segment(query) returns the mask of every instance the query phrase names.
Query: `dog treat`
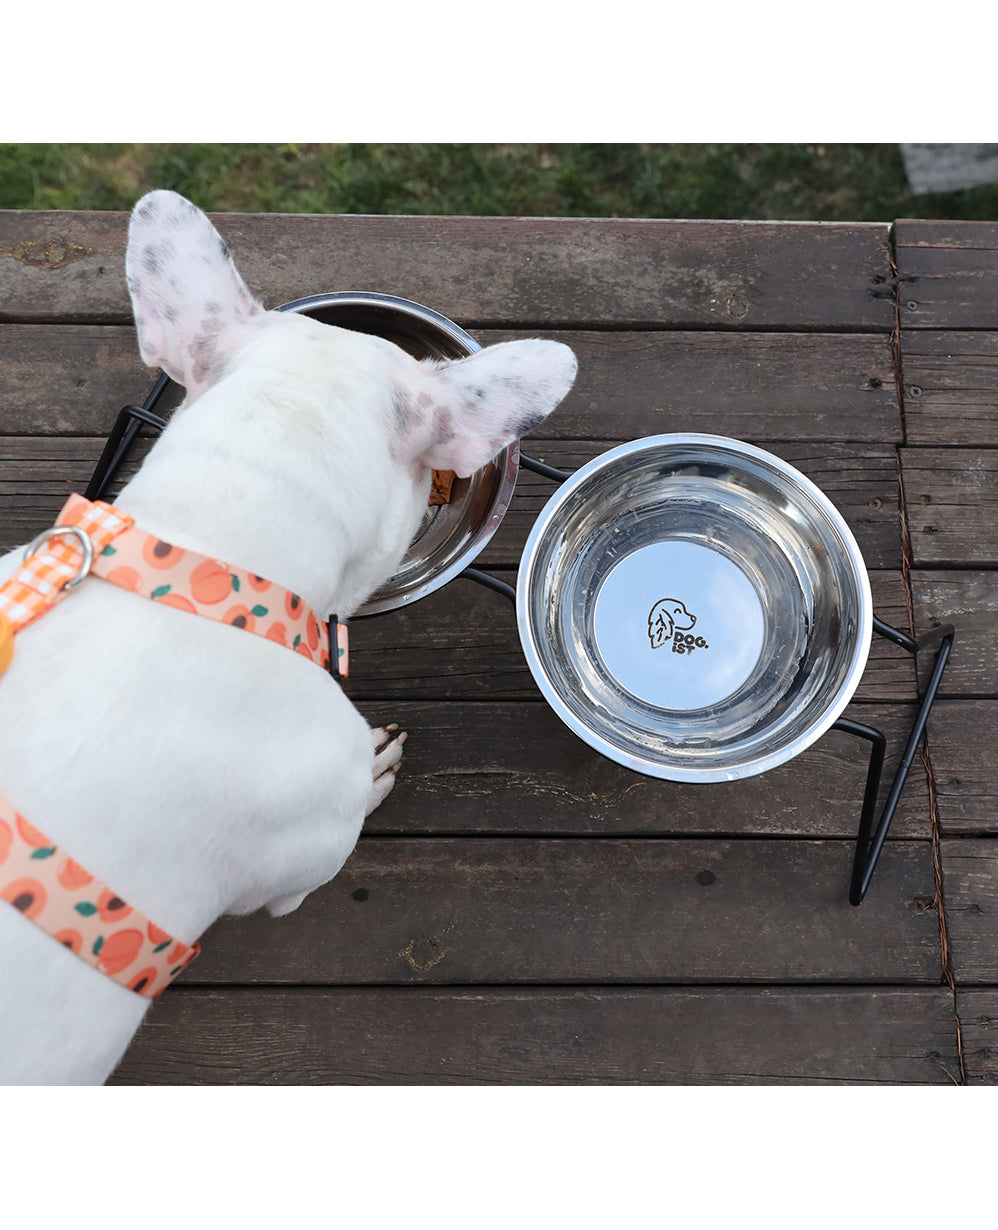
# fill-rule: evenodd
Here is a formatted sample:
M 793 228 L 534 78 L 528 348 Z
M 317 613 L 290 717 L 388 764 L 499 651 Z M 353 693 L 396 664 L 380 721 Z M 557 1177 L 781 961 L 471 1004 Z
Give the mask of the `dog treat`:
M 451 500 L 452 488 L 456 473 L 448 470 L 444 471 L 433 470 L 431 490 L 427 506 L 449 504 Z

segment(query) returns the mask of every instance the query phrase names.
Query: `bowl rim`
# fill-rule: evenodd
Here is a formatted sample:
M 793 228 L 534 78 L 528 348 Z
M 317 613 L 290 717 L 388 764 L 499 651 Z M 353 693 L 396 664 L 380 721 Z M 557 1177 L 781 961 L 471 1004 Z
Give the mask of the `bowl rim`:
M 482 349 L 481 344 L 461 327 L 441 313 L 416 301 L 381 292 L 351 290 L 313 294 L 289 301 L 276 307 L 275 311 L 305 312 L 309 309 L 337 304 L 347 306 L 366 306 L 377 305 L 391 308 L 417 319 L 435 324 L 472 354 Z
M 550 498 L 533 523 L 521 555 L 516 588 L 516 618 L 522 649 L 535 682 L 554 711 L 583 741 L 616 763 L 649 776 L 680 782 L 716 782 L 744 779 L 772 769 L 797 756 L 829 730 L 841 715 L 856 690 L 866 666 L 873 632 L 873 601 L 868 573 L 859 547 L 845 519 L 827 495 L 800 471 L 774 454 L 734 438 L 714 434 L 681 432 L 642 437 L 611 448 L 577 469 Z M 530 602 L 536 582 L 534 568 L 544 536 L 559 509 L 579 488 L 616 461 L 635 453 L 670 447 L 711 447 L 755 460 L 779 472 L 806 493 L 841 538 L 851 573 L 855 579 L 859 604 L 859 625 L 849 667 L 835 694 L 803 732 L 777 749 L 738 765 L 695 768 L 662 764 L 657 759 L 634 754 L 600 735 L 569 707 L 552 681 L 538 651 L 530 614 Z
M 520 457 L 519 441 L 514 440 L 496 455 L 494 461 L 501 469 L 495 496 L 488 516 L 469 539 L 458 556 L 419 585 L 400 595 L 389 594 L 375 601 L 372 596 L 360 605 L 352 618 L 359 619 L 403 608 L 440 589 L 467 569 L 484 549 L 497 531 L 509 508 L 517 481 Z M 330 306 L 383 307 L 436 327 L 467 352 L 466 358 L 482 350 L 482 345 L 461 327 L 441 313 L 413 300 L 380 292 L 352 290 L 311 294 L 279 305 L 275 311 L 306 312 L 310 309 Z M 379 590 L 390 584 L 391 576 Z

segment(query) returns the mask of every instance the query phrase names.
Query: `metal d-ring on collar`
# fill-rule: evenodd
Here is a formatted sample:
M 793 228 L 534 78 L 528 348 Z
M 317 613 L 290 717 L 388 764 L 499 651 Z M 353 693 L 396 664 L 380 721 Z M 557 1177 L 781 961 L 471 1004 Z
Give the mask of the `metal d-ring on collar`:
M 92 541 L 85 531 L 74 525 L 56 525 L 37 535 L 26 547 L 24 553 L 25 560 L 31 557 L 50 539 L 68 535 L 76 538 L 83 551 L 83 560 L 75 576 L 64 582 L 62 588 L 67 591 L 76 588 L 90 572 L 94 559 L 94 547 Z

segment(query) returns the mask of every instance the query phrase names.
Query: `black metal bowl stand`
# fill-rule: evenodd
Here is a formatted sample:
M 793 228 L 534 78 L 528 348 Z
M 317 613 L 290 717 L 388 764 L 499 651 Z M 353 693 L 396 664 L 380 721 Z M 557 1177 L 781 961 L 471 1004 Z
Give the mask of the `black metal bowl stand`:
M 842 717 L 830 727 L 869 742 L 870 756 L 849 892 L 849 903 L 858 907 L 867 893 L 904 786 L 918 750 L 952 647 L 955 633 L 952 624 L 941 625 L 917 640 L 874 616 L 873 630 L 916 658 L 916 671 L 919 655 L 936 649 L 933 667 L 899 765 L 880 815 L 876 815 L 887 745 L 886 736 L 877 728 Z M 152 410 L 171 381 L 164 373 L 156 382 L 142 406 L 129 405 L 120 410 L 85 493 L 89 500 L 101 499 L 144 425 L 161 432 L 168 422 Z M 515 603 L 516 591 L 511 585 L 470 566 L 458 574 L 500 593 Z M 556 482 L 562 482 L 571 475 L 520 453 L 520 466 Z

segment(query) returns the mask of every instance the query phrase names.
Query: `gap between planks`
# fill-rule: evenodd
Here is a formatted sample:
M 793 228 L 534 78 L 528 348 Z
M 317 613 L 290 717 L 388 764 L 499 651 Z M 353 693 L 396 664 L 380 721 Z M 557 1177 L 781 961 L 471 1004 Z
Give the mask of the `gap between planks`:
M 912 548 L 905 495 L 902 450 L 907 445 L 908 435 L 907 429 L 901 315 L 901 281 L 898 270 L 896 225 L 891 225 L 888 241 L 889 258 L 894 278 L 895 320 L 891 335 L 891 345 L 897 400 L 901 423 L 901 442 L 896 448 L 901 566 L 910 636 L 916 636 L 911 574 L 912 568 Z M 923 735 L 920 759 L 925 773 L 929 802 L 929 816 L 931 827 L 931 849 L 935 891 L 935 906 L 939 922 L 940 944 L 940 959 L 944 978 L 953 996 L 953 1012 L 961 1086 L 968 1083 L 964 1055 L 962 1029 L 958 1008 L 957 991 L 951 958 L 945 907 L 940 816 L 927 727 Z

